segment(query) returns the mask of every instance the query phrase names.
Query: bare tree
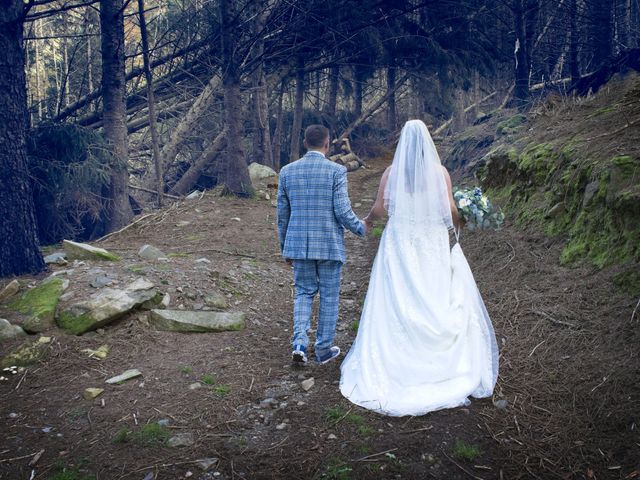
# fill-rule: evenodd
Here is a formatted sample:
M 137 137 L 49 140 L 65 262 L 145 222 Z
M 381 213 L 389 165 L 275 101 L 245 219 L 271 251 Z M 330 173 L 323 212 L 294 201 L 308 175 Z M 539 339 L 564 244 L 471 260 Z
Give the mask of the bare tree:
M 39 249 L 32 193 L 27 169 L 26 146 L 27 110 L 25 68 L 23 48 L 23 28 L 24 2 L 20 0 L 5 0 L 1 3 L 0 14 L 0 190 L 2 194 L 0 198 L 0 277 L 39 272 L 44 269 L 44 263 Z
M 111 177 L 107 209 L 108 213 L 107 226 L 108 230 L 114 230 L 127 224 L 133 216 L 128 194 L 128 149 L 125 100 L 125 86 L 124 24 L 123 15 L 124 5 L 123 0 L 102 0 L 100 6 L 102 73 L 103 125 L 105 138 L 109 144 L 113 155 L 113 162 L 111 168 Z

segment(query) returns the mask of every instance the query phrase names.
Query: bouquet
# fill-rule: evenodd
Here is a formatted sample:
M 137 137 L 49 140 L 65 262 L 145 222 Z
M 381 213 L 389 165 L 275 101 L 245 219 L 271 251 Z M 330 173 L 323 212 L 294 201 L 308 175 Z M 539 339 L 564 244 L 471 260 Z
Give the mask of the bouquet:
M 471 188 L 460 188 L 456 187 L 453 194 L 459 215 L 466 221 L 466 225 L 470 230 L 483 229 L 499 229 L 504 220 L 504 214 L 499 208 L 494 206 L 479 187 Z

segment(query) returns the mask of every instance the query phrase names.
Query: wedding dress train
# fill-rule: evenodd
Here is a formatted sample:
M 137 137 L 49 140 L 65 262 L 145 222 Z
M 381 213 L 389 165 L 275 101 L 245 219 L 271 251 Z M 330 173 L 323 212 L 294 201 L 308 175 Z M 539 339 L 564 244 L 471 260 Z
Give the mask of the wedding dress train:
M 341 367 L 340 391 L 344 396 L 357 405 L 391 416 L 421 415 L 431 411 L 469 404 L 468 396 L 480 398 L 491 396 L 498 375 L 498 350 L 492 325 L 466 259 L 459 244 L 450 249 L 448 229 L 445 225 L 426 224 L 421 226 L 393 215 L 385 228 L 374 264 L 356 339 Z

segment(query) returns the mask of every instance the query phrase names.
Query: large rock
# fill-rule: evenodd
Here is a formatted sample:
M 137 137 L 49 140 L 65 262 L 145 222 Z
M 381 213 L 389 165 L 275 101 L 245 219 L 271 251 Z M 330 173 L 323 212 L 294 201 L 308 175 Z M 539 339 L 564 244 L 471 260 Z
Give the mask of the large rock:
M 157 294 L 154 284 L 144 279 L 139 279 L 128 285 L 124 290 L 107 288 L 91 296 L 89 300 L 75 304 L 59 313 L 58 325 L 67 332 L 73 334 L 81 334 L 101 327 L 108 324 L 151 299 L 155 298 Z
M 44 260 L 45 264 L 52 264 L 65 265 L 68 263 L 66 257 L 67 257 L 66 253 L 62 252 L 58 252 L 51 254 L 44 257 Z
M 8 300 L 18 293 L 20 286 L 19 282 L 17 280 L 13 280 L 3 288 L 0 292 L 0 303 L 2 303 L 7 300 Z
M 227 308 L 227 301 L 226 297 L 219 292 L 212 292 L 204 296 L 204 301 L 206 305 L 214 309 L 223 310 Z
M 151 310 L 150 322 L 156 329 L 160 330 L 182 332 L 210 332 L 231 331 L 242 330 L 245 326 L 245 314 L 241 312 L 220 312 L 202 311 L 158 310 Z
M 268 179 L 273 179 L 274 182 L 277 182 L 278 173 L 269 167 L 253 162 L 255 163 L 250 164 L 248 168 L 251 181 L 254 188 L 265 188 L 268 183 Z
M 120 258 L 104 249 L 83 243 L 79 243 L 68 240 L 63 240 L 63 246 L 69 260 L 95 260 L 118 261 Z
M 27 332 L 36 333 L 42 332 L 50 328 L 54 325 L 54 319 L 56 310 L 60 297 L 70 282 L 59 278 L 52 278 L 25 292 L 19 299 L 11 303 L 9 307 L 23 314 L 28 315 L 28 319 L 23 323 L 23 327 Z
M 25 336 L 26 334 L 24 330 L 19 326 L 13 325 L 5 319 L 0 319 L 0 341 L 11 339 L 15 338 L 19 336 Z
M 159 249 L 151 245 L 146 244 L 141 247 L 138 253 L 139 257 L 149 260 L 157 260 L 161 258 L 167 258 L 166 254 Z

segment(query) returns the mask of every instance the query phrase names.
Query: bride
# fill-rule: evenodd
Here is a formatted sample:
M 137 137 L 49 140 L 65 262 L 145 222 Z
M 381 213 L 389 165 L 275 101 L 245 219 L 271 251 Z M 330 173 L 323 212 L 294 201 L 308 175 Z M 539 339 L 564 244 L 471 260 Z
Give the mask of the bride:
M 394 416 L 421 415 L 431 411 L 469 404 L 468 396 L 480 398 L 491 396 L 498 376 L 498 353 L 493 327 L 467 262 L 458 243 L 450 250 L 449 230 L 459 223 L 457 209 L 453 200 L 449 174 L 441 164 L 436 148 L 425 124 L 417 119 L 405 123 L 391 166 L 383 174 L 375 204 L 365 221 L 370 225 L 387 211 L 389 217 L 373 267 L 356 339 L 342 365 L 340 387 L 341 393 L 353 403 L 380 413 Z

